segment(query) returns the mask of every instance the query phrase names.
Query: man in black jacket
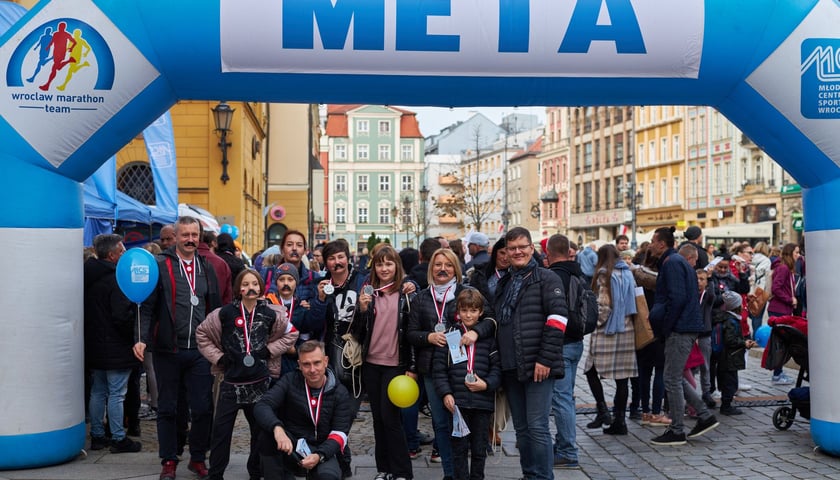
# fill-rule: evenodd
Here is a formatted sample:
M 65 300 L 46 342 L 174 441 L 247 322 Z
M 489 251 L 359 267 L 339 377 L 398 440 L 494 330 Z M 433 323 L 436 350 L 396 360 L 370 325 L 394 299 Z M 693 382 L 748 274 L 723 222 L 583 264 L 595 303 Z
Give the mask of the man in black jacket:
M 555 421 L 556 431 L 554 447 L 554 466 L 562 468 L 576 468 L 578 464 L 578 450 L 576 445 L 574 388 L 577 368 L 583 352 L 583 338 L 564 335 L 563 351 L 564 371 L 564 376 L 555 381 L 552 402 L 552 414 Z M 570 241 L 565 235 L 555 234 L 548 239 L 546 251 L 549 262 L 549 269 L 558 275 L 561 279 L 568 303 L 577 302 L 577 299 L 569 298 L 569 286 L 571 277 L 574 276 L 586 281 L 579 264 L 569 258 Z
M 261 455 L 264 478 L 269 479 L 284 479 L 301 468 L 310 472 L 306 477 L 321 480 L 341 480 L 342 474 L 336 456 L 344 449 L 353 417 L 353 411 L 348 391 L 327 368 L 328 362 L 323 343 L 310 339 L 298 347 L 300 369 L 286 375 L 259 400 L 254 408 L 255 419 L 266 434 L 262 436 Z M 308 450 L 304 450 L 303 442 Z
M 563 376 L 563 342 L 567 321 L 567 303 L 562 283 L 558 276 L 538 265 L 533 256 L 534 247 L 528 229 L 516 226 L 505 235 L 506 247 L 511 267 L 497 287 L 494 304 L 499 324 L 497 338 L 503 376 L 503 387 L 507 394 L 520 451 L 520 464 L 525 478 L 542 480 L 553 479 L 553 460 L 552 443 L 548 423 L 554 380 Z
M 140 341 L 134 346 L 134 354 L 142 361 L 147 344 L 154 350 L 154 364 L 159 390 L 157 426 L 159 445 L 159 455 L 162 460 L 161 480 L 174 479 L 178 462 L 176 425 L 178 392 L 182 382 L 186 387 L 192 423 L 189 435 L 190 459 L 188 469 L 203 479 L 208 476 L 205 460 L 209 446 L 212 421 L 212 390 L 213 378 L 210 371 L 210 364 L 199 352 L 195 336 L 196 329 L 208 313 L 221 306 L 217 277 L 211 264 L 197 253 L 202 228 L 195 217 L 181 216 L 175 225 L 176 239 L 175 247 L 164 251 L 158 261 L 159 275 L 157 287 L 141 307 Z
M 116 263 L 125 251 L 121 236 L 113 234 L 105 234 L 96 236 L 93 242 L 96 256 L 87 260 L 84 266 L 85 360 L 92 377 L 89 405 L 91 424 L 91 450 L 99 450 L 107 446 L 103 422 L 107 407 L 112 444 L 111 453 L 136 452 L 141 450 L 141 444 L 127 437 L 124 427 L 124 402 L 128 383 L 132 368 L 138 367 L 139 363 L 132 353 L 134 341 L 134 309 L 132 303 L 122 292 L 116 280 Z

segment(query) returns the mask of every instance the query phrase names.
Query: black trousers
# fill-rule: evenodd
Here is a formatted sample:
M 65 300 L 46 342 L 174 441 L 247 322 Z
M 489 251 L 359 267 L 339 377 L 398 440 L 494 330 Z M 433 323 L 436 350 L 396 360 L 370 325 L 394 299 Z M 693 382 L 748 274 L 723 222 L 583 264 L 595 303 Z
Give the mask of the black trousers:
M 209 479 L 214 480 L 221 480 L 229 463 L 231 440 L 234 426 L 239 410 L 243 411 L 248 422 L 250 431 L 250 452 L 247 464 L 247 471 L 252 478 L 261 477 L 261 472 L 258 440 L 261 431 L 253 415 L 254 404 L 241 405 L 237 403 L 234 387 L 223 381 L 220 385 L 219 397 L 216 407 L 210 446 Z
M 375 442 L 375 459 L 378 472 L 390 473 L 395 477 L 413 478 L 413 471 L 408 452 L 407 442 L 403 428 L 401 409 L 393 404 L 388 397 L 387 388 L 390 382 L 394 377 L 404 374 L 405 370 L 398 367 L 376 365 L 364 363 L 362 367 L 362 379 L 368 394 L 373 419 Z
M 484 472 L 489 441 L 489 430 L 492 419 L 493 412 L 475 409 L 459 408 L 461 414 L 471 433 L 466 437 L 452 437 L 451 441 L 453 452 L 454 480 L 484 480 Z
M 721 405 L 730 405 L 739 386 L 738 371 L 721 368 L 720 362 L 718 364 L 717 379 L 721 394 Z
M 291 458 L 283 452 L 278 452 L 277 454 L 271 455 L 262 454 L 261 459 L 263 467 L 263 476 L 264 480 L 295 480 L 296 478 L 294 474 L 295 470 L 299 469 Z M 335 456 L 326 460 L 308 472 L 306 476 L 307 480 L 342 480 L 341 470 Z

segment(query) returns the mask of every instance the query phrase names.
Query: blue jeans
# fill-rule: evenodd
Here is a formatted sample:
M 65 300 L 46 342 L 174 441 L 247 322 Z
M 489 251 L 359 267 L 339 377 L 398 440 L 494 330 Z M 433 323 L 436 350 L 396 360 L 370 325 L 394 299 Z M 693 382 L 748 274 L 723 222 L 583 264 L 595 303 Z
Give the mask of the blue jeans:
M 507 395 L 520 452 L 520 464 L 525 480 L 553 480 L 553 466 L 552 441 L 549 428 L 549 417 L 555 382 L 553 378 L 542 382 L 535 382 L 531 379 L 525 382 L 519 382 L 516 371 L 504 371 L 503 375 L 502 384 Z
M 452 448 L 450 439 L 452 431 L 452 418 L 450 413 L 444 406 L 441 398 L 437 394 L 434 387 L 434 383 L 431 374 L 423 375 L 423 381 L 425 386 L 432 415 L 432 419 L 438 453 L 440 454 L 444 476 L 454 476 L 454 467 L 452 455 Z
M 572 460 L 578 460 L 578 450 L 576 446 L 575 401 L 574 397 L 575 379 L 577 368 L 583 352 L 583 341 L 565 343 L 563 347 L 563 355 L 565 367 L 565 378 L 555 380 L 552 399 L 552 413 L 555 422 L 556 430 L 554 445 L 554 455 Z
M 91 437 L 105 437 L 104 418 L 107 404 L 107 411 L 112 440 L 117 441 L 124 439 L 126 435 L 123 424 L 124 420 L 124 402 L 131 369 L 119 369 L 115 370 L 91 370 L 92 382 L 89 404 L 89 410 L 91 422 L 90 433 Z

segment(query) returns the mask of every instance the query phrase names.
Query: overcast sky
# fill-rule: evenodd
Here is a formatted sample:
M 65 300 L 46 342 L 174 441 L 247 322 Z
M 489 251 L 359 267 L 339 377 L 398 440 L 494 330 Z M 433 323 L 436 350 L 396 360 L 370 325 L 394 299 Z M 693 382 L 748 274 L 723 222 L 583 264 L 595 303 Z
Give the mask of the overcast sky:
M 472 116 L 473 112 L 480 112 L 499 125 L 504 115 L 515 113 L 520 113 L 537 115 L 542 123 L 545 118 L 545 107 L 470 107 L 460 108 L 420 107 L 405 106 L 401 108 L 411 111 L 417 112 L 417 118 L 420 124 L 421 133 L 426 137 L 436 134 L 442 129 L 457 122 L 466 120 Z

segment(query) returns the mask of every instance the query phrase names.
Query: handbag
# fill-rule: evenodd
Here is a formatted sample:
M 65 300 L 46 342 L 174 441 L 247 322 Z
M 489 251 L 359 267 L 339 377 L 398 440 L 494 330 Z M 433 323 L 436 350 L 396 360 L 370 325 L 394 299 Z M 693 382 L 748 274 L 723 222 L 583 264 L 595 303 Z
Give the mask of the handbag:
M 752 317 L 757 317 L 763 313 L 767 303 L 770 298 L 769 290 L 768 292 L 760 287 L 757 287 L 754 293 L 748 296 L 747 305 L 749 313 Z
M 640 350 L 653 342 L 655 338 L 649 319 L 649 312 L 644 293 L 643 287 L 636 287 L 635 292 L 636 294 L 635 299 L 637 312 L 634 316 L 634 321 L 635 343 L 636 350 Z

